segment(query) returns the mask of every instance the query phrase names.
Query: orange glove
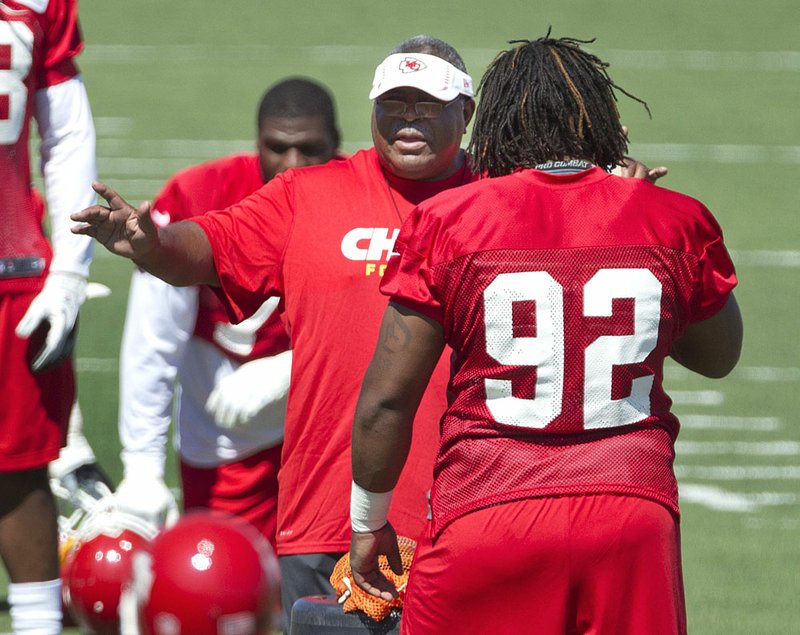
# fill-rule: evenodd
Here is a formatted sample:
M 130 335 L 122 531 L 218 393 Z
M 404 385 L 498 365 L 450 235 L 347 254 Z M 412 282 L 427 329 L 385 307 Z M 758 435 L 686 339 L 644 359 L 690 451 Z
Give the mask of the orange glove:
M 338 601 L 343 607 L 344 612 L 362 611 L 375 621 L 380 621 L 386 618 L 393 609 L 402 607 L 410 568 L 413 557 L 416 542 L 408 538 L 398 536 L 398 544 L 403 566 L 403 575 L 396 575 L 391 569 L 384 555 L 379 557 L 379 565 L 381 572 L 398 588 L 399 596 L 393 600 L 389 601 L 370 595 L 353 582 L 353 578 L 349 560 L 349 553 L 345 554 L 336 564 L 330 578 L 330 582 L 337 594 Z

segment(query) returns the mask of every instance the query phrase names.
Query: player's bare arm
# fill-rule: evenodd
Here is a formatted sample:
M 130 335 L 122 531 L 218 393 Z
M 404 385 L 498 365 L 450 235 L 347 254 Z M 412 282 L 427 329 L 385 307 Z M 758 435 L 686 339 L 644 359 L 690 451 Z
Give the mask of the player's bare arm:
M 396 485 L 410 449 L 413 419 L 425 388 L 444 348 L 444 339 L 441 325 L 428 317 L 391 302 L 384 315 L 375 352 L 365 375 L 355 414 L 352 439 L 352 465 L 354 482 L 365 494 L 390 492 Z M 378 555 L 385 554 L 395 573 L 402 573 L 402 565 L 394 530 L 388 522 L 372 531 L 354 531 L 351 541 L 350 562 L 355 582 L 369 594 L 389 600 L 397 595 L 396 588 L 378 569 Z
M 689 325 L 681 338 L 673 343 L 671 357 L 687 368 L 710 378 L 720 378 L 725 376 L 734 368 L 740 357 L 743 337 L 743 327 L 740 309 L 732 292 L 725 306 L 715 315 L 701 322 Z
M 377 346 L 365 375 L 356 409 L 353 430 L 353 475 L 356 482 L 367 490 L 381 492 L 391 490 L 399 478 L 411 440 L 411 424 L 422 395 L 444 347 L 442 328 L 439 323 L 421 314 L 391 302 L 383 315 Z
M 160 229 L 154 224 L 150 215 L 150 202 L 144 202 L 136 209 L 128 203 L 115 191 L 103 183 L 95 182 L 92 187 L 106 202 L 108 206 L 94 205 L 71 215 L 71 219 L 81 224 L 72 227 L 72 232 L 93 237 L 111 252 L 130 259 L 147 272 L 175 286 L 185 286 L 199 284 L 219 285 L 209 240 L 200 227 L 191 222 L 179 222 Z

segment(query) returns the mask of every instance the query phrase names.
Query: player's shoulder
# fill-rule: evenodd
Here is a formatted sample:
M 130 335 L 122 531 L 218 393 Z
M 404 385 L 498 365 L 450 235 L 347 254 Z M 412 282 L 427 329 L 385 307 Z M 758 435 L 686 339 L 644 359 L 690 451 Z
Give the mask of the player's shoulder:
M 623 179 L 627 181 L 636 181 L 636 185 L 649 202 L 648 207 L 655 209 L 668 208 L 673 212 L 691 215 L 705 215 L 710 213 L 704 203 L 690 194 L 671 189 L 665 185 L 651 183 L 643 179 Z
M 289 187 L 339 189 L 350 187 L 356 182 L 361 182 L 366 174 L 379 173 L 376 155 L 373 148 L 359 150 L 349 155 L 338 155 L 326 163 L 318 165 L 304 167 L 300 169 L 291 169 L 276 176 L 273 181 L 277 180 L 285 184 Z
M 254 153 L 240 153 L 221 157 L 183 168 L 174 174 L 170 179 L 170 183 L 191 186 L 206 184 L 211 180 L 215 180 L 219 178 L 233 178 L 237 175 L 258 169 L 258 156 Z
M 510 179 L 514 175 L 494 177 L 480 177 L 474 174 L 474 178 L 454 187 L 444 190 L 422 202 L 419 207 L 425 209 L 427 213 L 442 215 L 466 209 L 474 209 L 481 213 L 480 209 L 483 201 L 494 197 L 507 188 Z

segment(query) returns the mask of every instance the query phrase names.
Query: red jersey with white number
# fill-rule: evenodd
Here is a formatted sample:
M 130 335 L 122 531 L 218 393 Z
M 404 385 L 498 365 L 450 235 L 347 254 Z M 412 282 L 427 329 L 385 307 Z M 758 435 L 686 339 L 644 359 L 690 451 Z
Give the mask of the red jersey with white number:
M 709 318 L 721 309 L 737 281 L 716 220 L 699 201 L 637 179 L 623 179 L 594 168 L 562 177 L 534 170 L 482 181 L 424 203 L 413 212 L 396 243 L 400 257 L 391 261 L 381 288 L 387 296 L 441 322 L 448 343 L 454 350 L 451 385 L 452 399 L 444 418 L 431 502 L 436 533 L 457 517 L 479 508 L 526 497 L 613 493 L 651 498 L 678 513 L 673 446 L 679 427 L 662 386 L 663 361 L 688 324 Z
M 51 256 L 51 249 L 44 236 L 41 219 L 41 209 L 37 207 L 32 189 L 29 147 L 30 121 L 33 115 L 35 94 L 38 90 L 60 83 L 78 74 L 73 59 L 83 48 L 77 18 L 77 8 L 75 0 L 57 0 L 30 2 L 4 0 L 0 5 L 0 228 L 0 288 L 4 291 L 34 290 L 39 288 Z
M 154 201 L 152 215 L 155 222 L 160 225 L 183 220 L 202 214 L 211 209 L 219 209 L 237 203 L 261 187 L 263 183 L 258 154 L 247 153 L 229 156 L 184 169 L 171 178 Z M 240 363 L 282 352 L 289 349 L 289 342 L 275 300 L 265 301 L 250 319 L 240 325 L 232 325 L 224 307 L 216 295 L 208 286 L 200 285 L 198 314 L 193 335 L 212 344 L 228 357 Z
M 293 359 L 279 487 L 278 553 L 282 555 L 347 551 L 350 542 L 349 495 L 352 478 L 350 455 L 351 428 L 360 385 L 376 343 L 379 325 L 387 303 L 377 289 L 402 221 L 415 204 L 474 178 L 466 168 L 445 181 L 422 182 L 386 177 L 373 149 L 359 151 L 347 160 L 282 173 L 238 205 L 193 219 L 204 229 L 211 243 L 222 295 L 237 320 L 252 314 L 265 298 L 275 293 L 285 298 L 287 319 L 292 341 Z M 397 486 L 389 516 L 398 533 L 416 537 L 425 525 L 427 517 L 427 492 L 431 484 L 433 460 L 438 442 L 438 421 L 444 411 L 447 365 L 441 362 L 420 407 L 409 463 Z

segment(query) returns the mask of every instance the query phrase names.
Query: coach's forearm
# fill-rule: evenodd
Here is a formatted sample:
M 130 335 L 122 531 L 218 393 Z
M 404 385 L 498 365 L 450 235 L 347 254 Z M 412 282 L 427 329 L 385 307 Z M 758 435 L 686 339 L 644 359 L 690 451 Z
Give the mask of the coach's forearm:
M 199 284 L 219 286 L 210 243 L 204 231 L 195 222 L 183 221 L 158 229 L 158 244 L 144 256 L 133 260 L 140 268 L 174 286 L 187 286 Z

